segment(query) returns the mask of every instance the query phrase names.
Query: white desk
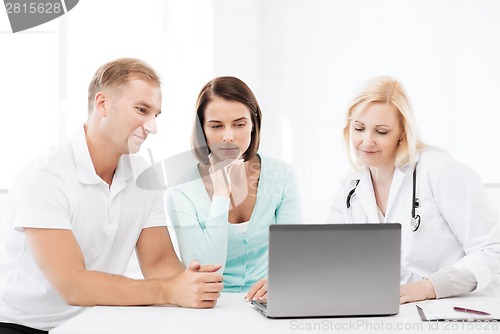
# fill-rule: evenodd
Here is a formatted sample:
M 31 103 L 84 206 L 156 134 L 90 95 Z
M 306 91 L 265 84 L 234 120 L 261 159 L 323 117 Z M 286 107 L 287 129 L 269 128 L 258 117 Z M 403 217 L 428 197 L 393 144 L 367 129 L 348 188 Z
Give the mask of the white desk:
M 167 306 L 159 307 L 94 307 L 84 311 L 74 318 L 52 330 L 51 334 L 129 334 L 184 333 L 197 333 L 201 334 L 214 333 L 235 333 L 239 334 L 252 333 L 333 333 L 337 332 L 348 333 L 490 333 L 500 333 L 500 322 L 490 323 L 422 322 L 414 304 L 405 304 L 400 307 L 400 312 L 397 316 L 357 318 L 284 319 L 267 319 L 243 299 L 245 294 L 223 294 L 214 309 L 190 309 Z M 469 296 L 468 300 L 479 297 Z

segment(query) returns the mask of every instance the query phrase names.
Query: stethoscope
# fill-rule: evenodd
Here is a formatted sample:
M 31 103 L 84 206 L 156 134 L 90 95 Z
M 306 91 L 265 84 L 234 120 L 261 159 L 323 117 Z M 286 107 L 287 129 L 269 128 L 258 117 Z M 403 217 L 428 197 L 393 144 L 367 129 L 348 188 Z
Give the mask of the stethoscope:
M 410 222 L 412 232 L 416 232 L 419 228 L 421 223 L 421 216 L 416 214 L 416 210 L 419 206 L 419 198 L 416 197 L 416 164 L 413 173 L 413 184 L 412 197 L 411 224 Z M 355 179 L 355 186 L 348 194 L 346 200 L 346 205 L 349 215 L 350 221 L 352 224 L 351 202 L 352 197 L 355 195 L 355 191 L 360 181 L 359 179 Z

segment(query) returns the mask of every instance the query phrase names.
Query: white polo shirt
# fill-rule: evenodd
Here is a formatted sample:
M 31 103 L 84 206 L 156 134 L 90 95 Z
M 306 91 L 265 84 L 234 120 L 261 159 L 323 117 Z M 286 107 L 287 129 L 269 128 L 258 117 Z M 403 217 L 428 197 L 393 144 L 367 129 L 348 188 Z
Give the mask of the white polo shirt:
M 60 147 L 54 148 L 45 153 L 23 170 L 14 185 L 9 191 L 6 216 L 3 228 L 3 241 L 0 250 L 5 252 L 0 261 L 0 322 L 11 322 L 47 331 L 80 312 L 81 307 L 68 306 L 39 269 L 28 249 L 23 231 L 23 227 L 66 229 L 72 230 L 83 253 L 87 269 L 120 275 L 124 273 L 142 229 L 155 226 L 166 226 L 162 191 L 141 189 L 136 185 L 131 166 L 147 164 L 137 156 L 122 156 L 118 164 L 111 187 L 96 174 L 92 163 L 82 127 L 72 140 Z

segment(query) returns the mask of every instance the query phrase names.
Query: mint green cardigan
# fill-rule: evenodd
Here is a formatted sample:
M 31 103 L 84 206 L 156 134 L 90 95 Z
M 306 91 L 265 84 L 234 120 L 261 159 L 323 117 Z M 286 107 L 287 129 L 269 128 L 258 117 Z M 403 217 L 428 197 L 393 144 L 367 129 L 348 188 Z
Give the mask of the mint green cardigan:
M 167 212 L 174 226 L 182 261 L 187 264 L 194 258 L 202 264 L 222 264 L 224 292 L 245 292 L 260 279 L 267 276 L 268 256 L 269 224 L 293 224 L 302 223 L 302 219 L 295 177 L 291 167 L 287 162 L 260 155 L 261 163 L 261 172 L 258 185 L 256 202 L 245 234 L 238 232 L 228 221 L 229 199 L 215 196 L 210 200 L 197 167 L 192 168 L 187 177 L 190 181 L 171 188 L 167 190 L 166 201 Z

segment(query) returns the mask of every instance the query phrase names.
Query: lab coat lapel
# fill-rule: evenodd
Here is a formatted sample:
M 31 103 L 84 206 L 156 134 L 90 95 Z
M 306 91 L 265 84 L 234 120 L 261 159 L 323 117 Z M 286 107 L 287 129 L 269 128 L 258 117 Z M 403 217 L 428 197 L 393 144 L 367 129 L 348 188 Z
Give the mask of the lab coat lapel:
M 384 222 L 391 221 L 391 216 L 395 214 L 393 213 L 398 210 L 394 209 L 396 208 L 395 202 L 398 197 L 398 194 L 400 191 L 406 176 L 406 172 L 410 169 L 406 167 L 404 171 L 399 168 L 395 169 L 390 189 L 389 194 L 386 212 Z
M 367 223 L 379 222 L 377 206 L 370 174 L 369 169 L 366 168 L 362 177 L 356 189 L 356 195 L 359 199 L 361 205 L 367 217 Z

